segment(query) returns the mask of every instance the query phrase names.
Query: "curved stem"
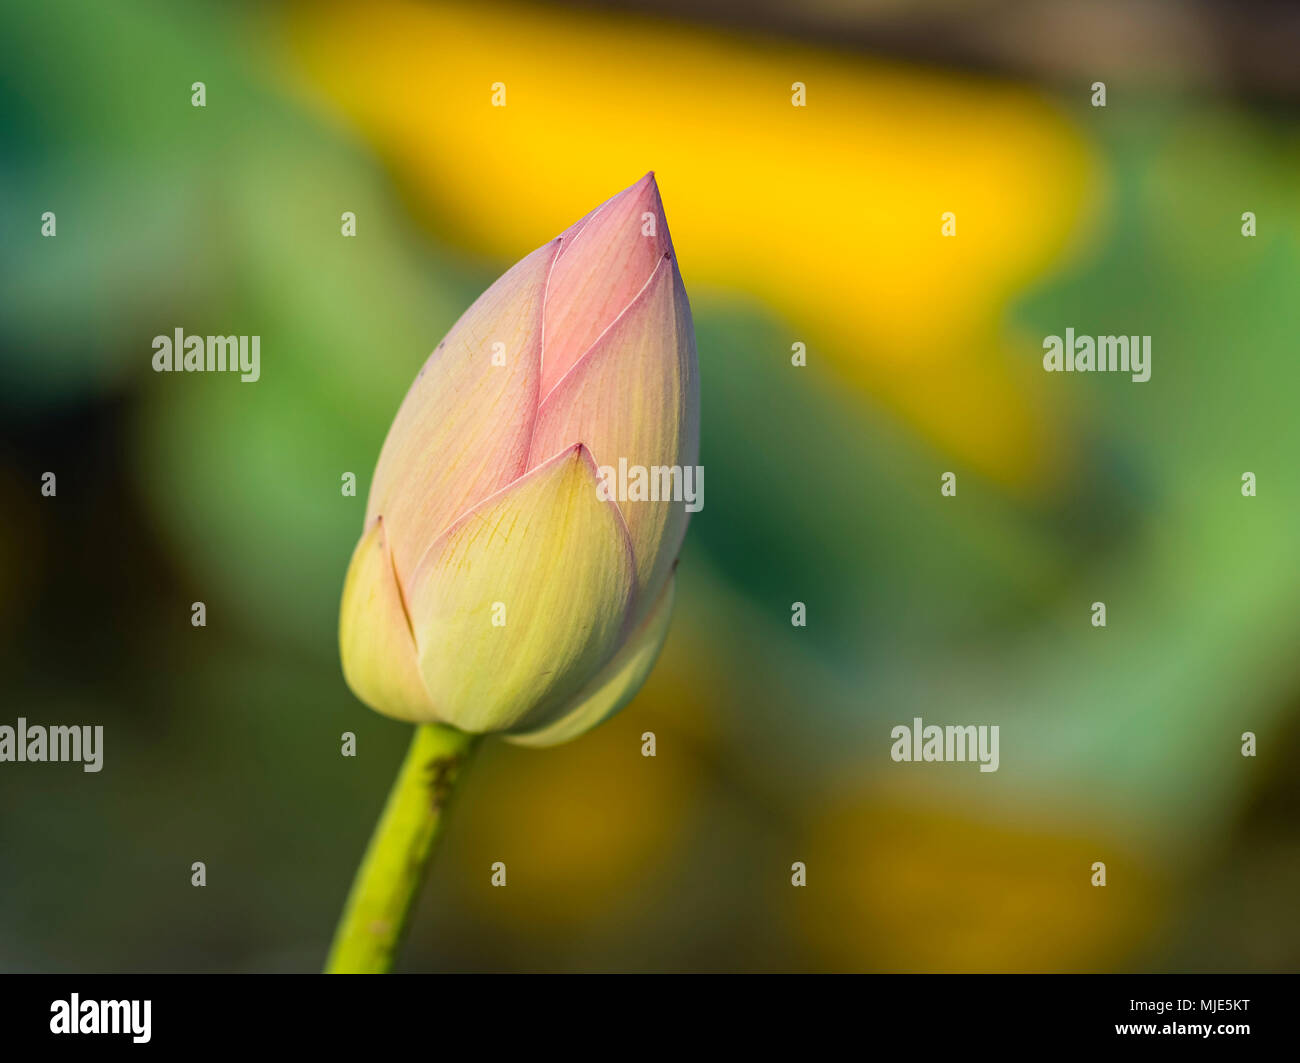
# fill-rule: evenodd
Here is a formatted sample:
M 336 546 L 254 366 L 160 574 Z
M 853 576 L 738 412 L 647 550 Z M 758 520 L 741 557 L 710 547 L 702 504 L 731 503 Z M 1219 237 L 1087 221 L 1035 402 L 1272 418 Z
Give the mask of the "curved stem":
M 443 725 L 420 725 L 417 730 L 355 878 L 326 963 L 325 973 L 386 973 L 391 968 L 405 929 L 408 915 L 443 824 L 446 806 L 462 769 L 478 738 Z

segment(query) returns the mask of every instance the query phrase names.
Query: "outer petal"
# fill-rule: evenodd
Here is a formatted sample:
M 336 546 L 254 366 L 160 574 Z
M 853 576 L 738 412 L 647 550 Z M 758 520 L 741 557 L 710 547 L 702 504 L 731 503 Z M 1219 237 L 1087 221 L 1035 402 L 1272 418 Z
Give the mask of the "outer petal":
M 539 412 L 530 461 L 535 466 L 576 441 L 587 445 L 599 465 L 617 468 L 621 458 L 631 467 L 694 466 L 698 460 L 699 416 L 698 370 L 689 306 L 674 262 L 665 256 L 635 301 L 544 400 Z M 619 501 L 628 525 L 638 566 L 638 594 L 642 610 L 648 610 L 666 581 L 682 541 L 688 518 L 684 501 Z
M 354 552 L 346 578 L 340 610 L 340 652 L 345 681 L 361 701 L 385 715 L 415 722 L 433 722 L 436 718 L 417 666 L 416 646 L 393 567 L 383 519 L 379 517 L 361 539 Z
M 406 579 L 431 542 L 461 514 L 524 473 L 539 395 L 542 314 L 547 278 L 560 242 L 556 240 L 530 254 L 505 273 L 468 309 L 424 365 L 400 407 L 381 452 L 369 498 L 367 521 L 383 513 L 399 578 Z M 505 365 L 493 364 L 494 344 L 503 344 Z
M 543 358 L 541 395 L 545 396 L 639 292 L 653 272 L 659 259 L 672 247 L 654 175 L 649 173 L 634 185 L 612 198 L 567 232 L 553 271 L 546 304 L 546 347 Z M 644 215 L 653 217 L 653 232 L 645 235 L 650 226 Z
M 594 463 L 585 448 L 575 445 L 464 515 L 434 544 L 416 568 L 410 603 L 421 675 L 441 718 L 461 729 L 476 733 L 544 723 L 555 717 L 611 658 L 622 643 L 635 586 L 634 563 L 627 531 L 617 507 L 598 498 Z M 500 614 L 497 603 L 504 607 L 504 625 L 494 626 Z
M 631 701 L 646 680 L 664 644 L 670 624 L 676 582 L 670 579 L 650 613 L 611 662 L 577 699 L 576 706 L 553 723 L 538 730 L 506 737 L 517 744 L 538 747 L 559 744 L 579 736 L 613 715 Z

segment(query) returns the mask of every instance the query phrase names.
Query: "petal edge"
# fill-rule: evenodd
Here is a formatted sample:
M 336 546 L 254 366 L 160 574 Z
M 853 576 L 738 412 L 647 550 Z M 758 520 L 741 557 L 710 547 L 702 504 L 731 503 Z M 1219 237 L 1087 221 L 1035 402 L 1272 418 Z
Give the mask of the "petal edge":
M 650 614 L 606 668 L 578 697 L 570 710 L 553 722 L 539 729 L 505 736 L 511 743 L 531 747 L 547 747 L 569 741 L 580 736 L 617 713 L 635 697 L 652 670 L 667 637 L 675 594 L 675 579 L 670 579 Z
M 348 568 L 340 608 L 339 647 L 345 681 L 360 700 L 383 715 L 412 722 L 434 722 L 438 718 L 418 671 L 415 643 L 392 562 L 383 519 L 379 517 L 358 542 Z

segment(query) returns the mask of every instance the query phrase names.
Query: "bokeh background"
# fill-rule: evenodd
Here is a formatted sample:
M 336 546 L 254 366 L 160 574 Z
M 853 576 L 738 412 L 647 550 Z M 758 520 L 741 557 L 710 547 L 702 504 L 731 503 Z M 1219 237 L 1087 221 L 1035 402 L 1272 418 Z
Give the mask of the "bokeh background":
M 106 766 L 0 764 L 0 968 L 7 970 L 318 970 L 353 872 L 410 734 L 352 698 L 336 661 L 337 601 L 382 436 L 416 370 L 457 316 L 505 267 L 653 168 L 696 313 L 708 492 L 681 559 L 677 615 L 661 661 L 641 696 L 610 724 L 551 752 L 487 743 L 465 784 L 400 963 L 405 970 L 862 970 L 919 971 L 1294 970 L 1300 967 L 1300 659 L 1298 329 L 1300 105 L 1296 17 L 1282 4 L 836 3 L 647 5 L 53 3 L 4 5 L 0 75 L 0 417 L 0 722 L 103 724 Z M 1044 374 L 1040 342 L 1064 331 L 1153 335 L 1152 381 Z M 175 330 L 262 336 L 262 381 L 151 372 L 151 337 Z M 1001 769 L 892 763 L 889 728 L 919 715 L 928 722 L 999 724 Z M 940 498 L 942 472 L 957 472 L 958 497 Z M 1259 757 L 1239 755 L 1244 730 L 1258 734 Z M 58 497 L 40 497 L 42 472 L 57 472 Z M 495 860 L 509 866 L 507 889 L 488 884 Z M 339 756 L 343 731 L 357 734 L 359 757 Z M 1241 497 L 1241 472 L 1258 475 L 1258 498 Z M 340 236 L 341 212 L 357 213 L 357 238 Z M 192 601 L 207 603 L 208 627 L 190 626 Z M 790 887 L 792 862 L 807 863 L 808 887 Z M 57 238 L 39 235 L 44 210 L 57 212 Z M 1091 627 L 1094 600 L 1107 602 L 1108 628 Z M 639 755 L 644 730 L 657 733 L 658 757 Z M 358 474 L 359 497 L 340 495 L 343 472 Z M 489 107 L 492 82 L 506 83 L 507 107 Z M 956 213 L 957 238 L 940 237 L 942 212 Z M 791 627 L 793 601 L 807 603 L 808 627 Z M 194 860 L 207 863 L 207 887 L 189 885 Z M 1090 106 L 1092 82 L 1107 83 L 1107 107 Z

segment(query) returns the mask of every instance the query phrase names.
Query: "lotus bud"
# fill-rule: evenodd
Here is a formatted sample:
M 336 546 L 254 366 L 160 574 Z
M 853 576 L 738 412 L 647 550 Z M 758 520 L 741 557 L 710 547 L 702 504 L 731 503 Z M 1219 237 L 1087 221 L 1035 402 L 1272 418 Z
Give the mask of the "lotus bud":
M 387 434 L 371 484 L 364 529 L 351 561 L 341 603 L 340 643 L 344 677 L 359 699 L 382 714 L 417 723 L 444 723 L 470 733 L 502 732 L 522 744 L 549 745 L 575 737 L 623 707 L 643 684 L 666 637 L 673 598 L 673 571 L 689 515 L 680 487 L 683 470 L 695 470 L 699 443 L 698 369 L 691 315 L 653 174 L 649 174 L 506 271 L 462 316 L 420 369 Z M 646 469 L 676 490 L 620 492 L 614 469 Z

